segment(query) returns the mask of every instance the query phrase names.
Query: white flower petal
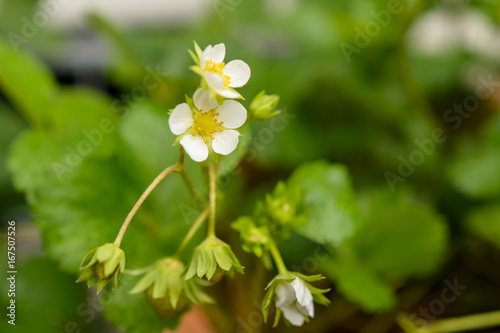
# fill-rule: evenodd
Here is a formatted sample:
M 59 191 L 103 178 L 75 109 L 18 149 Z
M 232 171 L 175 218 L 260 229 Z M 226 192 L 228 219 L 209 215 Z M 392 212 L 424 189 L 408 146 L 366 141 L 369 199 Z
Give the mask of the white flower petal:
M 239 93 L 235 92 L 232 91 L 227 89 L 222 89 L 216 89 L 216 91 L 220 96 L 231 99 L 240 98 L 241 96 Z
M 194 105 L 201 111 L 202 111 L 206 112 L 212 109 L 215 109 L 218 105 L 216 98 L 210 99 L 210 92 L 207 88 L 206 90 L 202 89 L 198 89 L 194 94 L 193 99 Z
M 213 47 L 212 45 L 208 45 L 203 51 L 200 57 L 200 65 L 202 68 L 203 69 L 205 67 L 206 63 L 209 59 L 209 56 Z
M 306 309 L 310 317 L 314 317 L 314 309 L 313 298 L 311 293 L 302 279 L 296 277 L 290 284 L 295 291 L 298 304 Z
M 247 112 L 243 105 L 236 101 L 232 100 L 225 100 L 222 105 L 218 107 L 217 112 L 220 115 L 216 117 L 217 121 L 223 121 L 223 126 L 227 128 L 234 129 L 238 128 L 244 124 L 247 118 Z
M 302 306 L 298 303 L 295 303 L 296 307 L 300 313 L 301 312 L 304 316 L 308 316 L 312 318 L 314 317 L 314 303 L 310 303 L 307 307 Z
M 251 71 L 249 66 L 241 60 L 233 60 L 228 63 L 223 69 L 223 74 L 229 76 L 230 80 L 229 86 L 235 88 L 241 87 L 245 85 L 248 81 L 251 75 Z
M 305 319 L 303 315 L 295 308 L 293 304 L 290 305 L 281 307 L 277 307 L 283 312 L 284 317 L 294 326 L 302 326 L 304 323 Z
M 223 79 L 222 78 L 219 74 L 212 72 L 205 71 L 205 72 L 204 76 L 205 80 L 209 86 L 217 91 L 223 89 L 224 85 Z
M 215 45 L 212 49 L 207 52 L 207 60 L 211 60 L 213 63 L 217 64 L 222 63 L 225 57 L 226 49 L 224 44 L 220 42 L 220 44 Z
M 207 159 L 209 153 L 208 149 L 201 136 L 197 136 L 195 137 L 191 135 L 186 135 L 181 139 L 180 143 L 183 147 L 188 155 L 196 162 L 200 162 Z
M 280 308 L 284 306 L 287 306 L 293 304 L 296 300 L 295 290 L 287 283 L 280 282 L 276 287 L 275 291 L 276 301 L 275 300 L 276 307 Z
M 192 119 L 191 110 L 187 103 L 183 103 L 176 106 L 172 111 L 169 118 L 169 126 L 173 134 L 177 135 L 181 134 L 187 130 L 194 122 L 193 117 Z
M 234 130 L 225 130 L 221 132 L 217 132 L 213 134 L 214 139 L 212 141 L 212 147 L 215 152 L 222 155 L 227 155 L 235 150 L 239 141 L 238 136 L 239 138 L 240 133 Z

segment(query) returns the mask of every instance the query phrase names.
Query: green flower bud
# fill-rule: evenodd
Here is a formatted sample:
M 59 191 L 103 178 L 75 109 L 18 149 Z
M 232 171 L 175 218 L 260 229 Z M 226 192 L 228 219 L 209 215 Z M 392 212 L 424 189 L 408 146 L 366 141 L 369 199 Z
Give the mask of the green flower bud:
M 157 261 L 141 280 L 135 286 L 130 292 L 132 294 L 144 292 L 146 298 L 158 315 L 165 320 L 169 319 L 187 310 L 190 303 L 213 303 L 213 300 L 207 295 L 203 291 L 200 287 L 203 283 L 199 280 L 194 280 L 185 281 L 182 276 L 185 269 L 184 264 L 178 260 L 173 258 L 165 258 Z
M 243 273 L 243 268 L 232 251 L 229 245 L 214 236 L 209 237 L 199 245 L 196 248 L 191 259 L 185 278 L 186 280 L 190 279 L 196 275 L 200 278 L 204 278 L 209 281 L 214 282 L 218 282 L 224 274 L 231 275 L 233 274 L 235 269 L 238 273 Z
M 273 111 L 276 107 L 279 101 L 280 97 L 277 95 L 266 95 L 265 91 L 261 91 L 252 101 L 250 107 L 250 112 L 252 117 L 259 120 L 265 120 L 270 118 L 280 113 L 282 111 Z
M 98 292 L 100 292 L 107 284 L 112 277 L 113 279 L 113 289 L 117 288 L 119 278 L 121 273 L 123 273 L 125 266 L 125 254 L 118 246 L 112 243 L 108 243 L 92 250 L 84 257 L 80 266 L 80 270 L 84 270 L 76 282 L 80 282 L 86 280 L 89 287 L 97 284 Z
M 255 254 L 258 257 L 263 259 L 263 263 L 267 268 L 271 269 L 272 265 L 269 254 L 270 239 L 270 233 L 267 226 L 263 226 L 257 227 L 252 218 L 248 216 L 242 216 L 232 224 L 232 228 L 240 233 L 240 236 L 243 241 L 242 248 L 246 252 Z

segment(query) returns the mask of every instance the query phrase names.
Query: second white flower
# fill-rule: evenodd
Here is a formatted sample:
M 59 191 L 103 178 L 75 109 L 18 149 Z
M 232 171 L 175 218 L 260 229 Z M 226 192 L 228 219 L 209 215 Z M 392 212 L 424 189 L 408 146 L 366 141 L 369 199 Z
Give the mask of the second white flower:
M 182 145 L 186 152 L 194 161 L 199 162 L 207 160 L 210 150 L 218 154 L 227 155 L 236 149 L 239 139 L 240 134 L 236 129 L 242 126 L 245 122 L 247 118 L 247 111 L 239 102 L 232 100 L 225 100 L 220 106 L 215 99 L 210 99 L 210 93 L 208 90 L 198 89 L 193 96 L 193 105 L 191 106 L 187 103 L 183 103 L 176 106 L 172 111 L 169 118 L 169 126 L 174 135 L 178 135 L 179 143 Z

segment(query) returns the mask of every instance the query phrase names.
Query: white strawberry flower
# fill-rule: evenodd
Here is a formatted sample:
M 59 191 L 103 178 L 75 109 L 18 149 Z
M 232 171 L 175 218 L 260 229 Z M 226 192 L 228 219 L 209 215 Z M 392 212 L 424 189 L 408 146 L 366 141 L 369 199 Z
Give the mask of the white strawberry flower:
M 225 45 L 221 43 L 214 46 L 209 45 L 202 51 L 195 42 L 196 55 L 192 53 L 196 66 L 190 67 L 193 71 L 202 77 L 211 93 L 211 99 L 217 94 L 223 97 L 233 99 L 243 97 L 233 88 L 239 88 L 245 85 L 250 78 L 251 74 L 250 68 L 243 60 L 233 60 L 225 64 L 224 61 L 226 50 Z
M 292 282 L 280 282 L 276 285 L 275 296 L 276 297 L 275 302 L 276 307 L 281 310 L 285 318 L 294 326 L 303 326 L 306 317 L 314 318 L 314 306 L 312 294 L 303 280 L 297 277 Z
M 247 111 L 239 102 L 232 100 L 225 100 L 220 106 L 216 99 L 211 99 L 209 90 L 198 89 L 194 94 L 192 103 L 188 99 L 188 103 L 183 103 L 176 106 L 172 111 L 169 118 L 169 127 L 173 134 L 178 135 L 176 142 L 180 143 L 188 154 L 194 161 L 199 162 L 203 161 L 207 159 L 210 151 L 223 155 L 227 155 L 235 150 L 239 141 L 239 132 L 235 130 L 242 126 L 245 122 L 247 118 Z

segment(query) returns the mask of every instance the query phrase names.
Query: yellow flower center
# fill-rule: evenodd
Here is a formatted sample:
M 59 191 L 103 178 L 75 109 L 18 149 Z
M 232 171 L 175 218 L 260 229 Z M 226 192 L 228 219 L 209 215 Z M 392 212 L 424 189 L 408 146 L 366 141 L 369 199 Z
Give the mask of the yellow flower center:
M 223 73 L 223 69 L 225 65 L 224 63 L 215 63 L 210 60 L 207 60 L 206 63 L 204 70 L 207 71 L 213 72 L 218 74 L 222 77 L 224 84 L 225 88 L 226 87 L 231 83 L 231 79 L 228 75 L 224 75 Z
M 195 137 L 198 135 L 202 136 L 204 142 L 207 142 L 207 138 L 209 137 L 213 140 L 214 139 L 213 134 L 216 132 L 221 132 L 223 131 L 221 127 L 223 123 L 221 120 L 219 123 L 215 117 L 219 115 L 219 113 L 216 113 L 214 109 L 204 113 L 201 109 L 199 114 L 193 112 L 194 124 L 190 128 L 194 130 L 193 136 Z

